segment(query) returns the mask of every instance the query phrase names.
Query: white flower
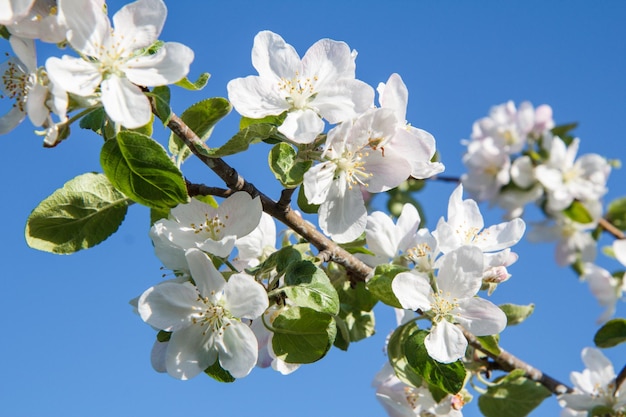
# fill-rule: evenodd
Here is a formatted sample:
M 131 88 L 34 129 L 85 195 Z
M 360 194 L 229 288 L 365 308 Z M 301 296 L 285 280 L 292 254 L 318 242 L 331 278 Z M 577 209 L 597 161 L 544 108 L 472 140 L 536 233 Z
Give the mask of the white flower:
M 434 399 L 427 386 L 414 387 L 406 384 L 396 377 L 391 366 L 387 363 L 376 376 L 372 383 L 376 390 L 376 397 L 385 409 L 389 417 L 449 416 L 447 417 L 462 417 L 462 413 L 460 409 L 463 405 L 463 401 L 458 394 L 457 396 L 446 395 L 438 404 Z
M 408 102 L 408 89 L 399 75 L 394 73 L 389 78 L 386 84 L 382 83 L 378 85 L 379 100 L 381 108 L 388 108 L 394 111 L 398 122 L 395 135 L 385 144 L 380 144 L 388 149 L 392 148 L 398 153 L 403 155 L 412 165 L 411 176 L 418 179 L 428 178 L 444 171 L 444 165 L 439 162 L 431 162 L 436 150 L 434 137 L 424 130 L 413 127 L 406 123 L 406 110 Z
M 258 359 L 256 365 L 261 368 L 266 368 L 270 366 L 275 370 L 279 372 L 283 375 L 287 375 L 293 372 L 299 368 L 300 364 L 289 363 L 277 357 L 272 348 L 272 343 L 273 333 L 265 327 L 264 320 L 269 326 L 280 313 L 281 309 L 274 305 L 263 314 L 263 320 L 261 318 L 253 321 L 251 328 L 255 335 L 258 341 L 259 353 Z
M 615 380 L 616 376 L 613 366 L 609 360 L 604 356 L 600 350 L 593 348 L 585 348 L 582 352 L 582 359 L 587 369 L 582 372 L 571 372 L 570 378 L 574 386 L 574 392 L 563 394 L 558 398 L 562 406 L 578 411 L 590 411 L 599 406 L 606 407 L 615 411 L 623 411 L 626 406 L 626 389 L 622 386 L 616 391 Z
M 272 216 L 264 212 L 261 215 L 259 224 L 252 232 L 236 240 L 235 245 L 238 251 L 237 257 L 233 263 L 239 270 L 256 266 L 267 258 L 272 253 L 276 251 L 276 226 Z
M 10 111 L 0 118 L 0 134 L 5 134 L 13 130 L 28 115 L 32 123 L 36 126 L 40 126 L 44 123 L 50 112 L 45 103 L 48 94 L 48 90 L 41 81 L 36 62 L 35 48 L 33 40 L 11 36 L 9 41 L 16 56 L 11 58 L 0 65 L 0 72 L 1 80 L 0 89 L 4 97 L 15 101 Z
M 333 125 L 353 118 L 372 106 L 374 93 L 371 87 L 364 83 L 355 79 L 355 61 L 356 53 L 351 52 L 347 44 L 327 39 L 320 40 L 310 47 L 301 60 L 295 49 L 284 41 L 279 35 L 269 31 L 262 31 L 255 36 L 252 52 L 252 64 L 260 75 L 234 79 L 227 86 L 229 98 L 235 108 L 241 115 L 252 118 L 261 118 L 271 115 L 280 115 L 287 110 L 287 116 L 279 130 L 282 134 L 298 143 L 311 143 L 324 128 L 322 117 Z
M 8 25 L 16 22 L 23 18 L 28 12 L 32 6 L 35 0 L 0 0 L 0 25 Z
M 374 140 L 383 142 L 395 133 L 396 118 L 390 109 L 372 109 L 360 116 L 355 122 L 347 121 L 332 129 L 328 134 L 325 151 L 322 156 L 323 162 L 312 167 L 304 175 L 304 189 L 308 202 L 312 204 L 320 204 L 319 215 L 319 223 L 322 230 L 338 243 L 349 242 L 359 237 L 366 227 L 367 215 L 361 190 L 361 185 L 369 192 L 382 192 L 397 186 L 408 178 L 411 172 L 411 164 L 401 155 L 392 151 L 387 152 L 380 148 L 374 150 L 370 145 Z
M 525 224 L 523 220 L 518 218 L 483 229 L 484 225 L 483 218 L 475 201 L 470 199 L 462 200 L 463 186 L 459 185 L 451 195 L 449 199 L 447 221 L 440 219 L 434 234 L 439 244 L 440 249 L 444 254 L 463 245 L 474 245 L 478 247 L 484 252 L 493 252 L 508 248 L 517 243 L 521 238 L 525 230 Z
M 175 265 L 182 265 L 181 253 L 190 248 L 197 248 L 220 257 L 228 257 L 235 245 L 235 240 L 252 232 L 259 223 L 262 211 L 262 206 L 259 197 L 253 198 L 245 192 L 238 192 L 228 197 L 217 209 L 196 199 L 191 199 L 190 203 L 179 205 L 171 210 L 169 219 L 163 219 L 156 222 L 151 230 L 151 237 L 155 245 L 156 254 L 166 266 L 172 269 L 178 269 Z
M 465 188 L 470 194 L 474 198 L 479 201 L 489 201 L 495 199 L 501 188 L 510 182 L 510 172 L 511 162 L 509 154 L 505 152 L 495 144 L 492 138 L 488 137 L 483 140 L 477 141 L 473 141 L 468 144 L 468 149 L 462 160 L 468 169 L 468 173 L 462 175 L 461 180 Z
M 481 288 L 484 265 L 482 252 L 479 248 L 472 246 L 463 246 L 442 257 L 434 289 L 432 288 L 427 274 L 416 272 L 404 272 L 397 275 L 392 282 L 392 289 L 403 308 L 420 311 L 430 316 L 433 324 L 430 333 L 425 339 L 425 347 L 432 358 L 443 363 L 453 362 L 463 357 L 467 346 L 467 341 L 462 332 L 455 324 L 459 324 L 472 333 L 479 336 L 498 334 L 506 327 L 506 316 L 499 308 L 489 301 L 474 296 Z
M 113 16 L 114 28 L 97 1 L 73 0 L 59 0 L 59 6 L 68 27 L 68 42 L 81 54 L 82 58 L 71 57 L 66 55 L 61 59 L 54 57 L 48 59 L 46 65 L 50 78 L 68 92 L 81 96 L 92 96 L 100 87 L 100 98 L 106 112 L 112 120 L 128 128 L 136 128 L 147 124 L 151 118 L 150 102 L 139 86 L 159 86 L 177 82 L 187 74 L 194 55 L 192 50 L 181 44 L 173 42 L 164 43 L 155 53 L 149 53 L 145 50 L 157 40 L 166 17 L 167 10 L 162 0 L 139 0 L 123 7 Z
M 554 212 L 562 210 L 570 206 L 574 199 L 585 201 L 599 200 L 606 192 L 606 183 L 611 168 L 606 159 L 596 154 L 586 154 L 577 159 L 576 158 L 580 140 L 576 139 L 568 146 L 558 137 L 554 137 L 546 143 L 546 148 L 550 153 L 549 160 L 544 164 L 535 167 L 535 174 L 537 179 L 546 188 L 547 196 L 547 209 Z
M 196 249 L 189 249 L 186 256 L 195 285 L 190 282 L 164 282 L 145 291 L 138 300 L 138 311 L 144 321 L 155 327 L 172 333 L 165 352 L 165 366 L 169 375 L 179 379 L 190 379 L 202 372 L 218 360 L 222 368 L 230 372 L 233 377 L 238 378 L 246 376 L 256 364 L 258 355 L 258 344 L 253 332 L 241 319 L 255 319 L 261 315 L 268 306 L 268 299 L 264 288 L 250 276 L 242 273 L 231 275 L 228 281 L 215 268 L 206 254 Z
M 7 25 L 7 29 L 12 35 L 30 39 L 38 39 L 44 42 L 55 43 L 61 43 L 65 38 L 67 29 L 64 23 L 64 19 L 60 17 L 58 7 L 57 0 L 37 0 L 35 1 L 29 1 L 32 5 L 27 13 L 26 13 L 17 20 Z M 102 9 L 105 0 L 84 0 L 87 1 L 97 1 Z

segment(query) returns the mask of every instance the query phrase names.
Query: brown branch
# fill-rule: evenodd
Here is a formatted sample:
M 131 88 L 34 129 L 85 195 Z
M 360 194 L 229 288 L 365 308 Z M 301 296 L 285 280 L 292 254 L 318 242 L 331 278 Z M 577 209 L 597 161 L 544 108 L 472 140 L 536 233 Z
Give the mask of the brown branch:
M 620 372 L 616 378 L 615 394 L 616 392 L 620 390 L 621 385 L 626 381 L 626 365 L 625 365 Z
M 625 238 L 625 234 L 606 219 L 604 218 L 600 218 L 598 222 L 599 226 L 600 226 L 605 230 L 611 234 L 616 238 L 619 239 L 623 239 Z
M 483 348 L 479 340 L 471 333 L 460 325 L 456 325 L 462 330 L 464 335 L 468 341 L 469 345 L 481 351 L 498 363 L 499 367 L 506 372 L 510 372 L 516 369 L 520 369 L 524 371 L 527 377 L 541 384 L 554 394 L 558 395 L 574 391 L 571 387 L 551 377 L 518 358 L 500 347 L 500 353 L 496 355 Z

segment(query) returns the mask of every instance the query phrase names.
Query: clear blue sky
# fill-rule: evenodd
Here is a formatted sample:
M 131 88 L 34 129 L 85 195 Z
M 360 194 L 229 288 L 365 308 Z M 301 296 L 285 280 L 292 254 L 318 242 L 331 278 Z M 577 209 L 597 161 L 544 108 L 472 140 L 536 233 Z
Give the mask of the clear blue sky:
M 1 256 L 0 315 L 3 319 L 0 353 L 0 416 L 167 416 L 171 415 L 242 416 L 383 416 L 369 383 L 386 359 L 382 353 L 385 337 L 394 325 L 390 312 L 379 308 L 376 337 L 352 345 L 347 353 L 335 349 L 323 360 L 284 377 L 269 370 L 256 369 L 248 377 L 228 386 L 201 376 L 183 383 L 151 370 L 149 355 L 155 332 L 134 315 L 128 301 L 162 279 L 148 236 L 148 210 L 133 206 L 119 232 L 98 247 L 70 256 L 56 256 L 27 248 L 23 235 L 25 220 L 37 203 L 74 176 L 99 169 L 98 156 L 101 138 L 76 127 L 70 139 L 53 150 L 43 149 L 28 122 L 1 140 L 4 161 L 0 166 L 4 228 Z M 473 121 L 486 115 L 491 106 L 510 100 L 552 105 L 557 123 L 580 121 L 581 153 L 595 152 L 626 161 L 626 2 L 536 1 L 431 2 L 427 1 L 252 1 L 206 2 L 180 0 L 167 2 L 170 11 L 161 39 L 183 42 L 195 50 L 191 79 L 206 70 L 213 75 L 204 91 L 192 94 L 173 87 L 173 108 L 180 113 L 192 103 L 206 97 L 226 95 L 226 83 L 233 78 L 254 74 L 249 55 L 255 33 L 266 28 L 279 33 L 302 54 L 314 41 L 326 37 L 345 41 L 358 52 L 356 77 L 374 86 L 394 72 L 401 74 L 410 91 L 408 121 L 434 134 L 448 176 L 463 174 L 461 139 L 469 137 Z M 601 308 L 569 269 L 555 267 L 552 244 L 532 245 L 524 242 L 515 247 L 521 258 L 511 269 L 513 277 L 492 296 L 495 303 L 536 303 L 536 313 L 523 325 L 503 331 L 502 346 L 553 376 L 569 382 L 569 371 L 582 369 L 580 349 L 591 345 Z M 279 194 L 265 163 L 268 148 L 258 144 L 247 158 L 227 158 L 248 179 L 275 197 Z M 452 184 L 432 183 L 421 196 L 431 229 L 444 213 Z M 221 186 L 198 162 L 188 162 L 185 174 L 194 181 Z M 607 200 L 626 194 L 624 170 L 612 172 Z M 239 118 L 234 113 L 216 131 L 212 140 L 217 143 L 233 134 Z M 618 370 L 624 365 L 625 347 L 605 351 Z M 560 411 L 553 397 L 532 415 L 553 416 Z M 490 224 L 500 221 L 498 212 L 482 207 Z M 465 416 L 478 415 L 475 403 L 465 408 Z M 122 1 L 110 1 L 111 15 L 121 7 Z M 618 268 L 617 262 L 601 260 L 610 271 Z M 626 315 L 624 303 L 618 305 L 618 315 Z M 1 52 L 10 50 L 5 42 Z

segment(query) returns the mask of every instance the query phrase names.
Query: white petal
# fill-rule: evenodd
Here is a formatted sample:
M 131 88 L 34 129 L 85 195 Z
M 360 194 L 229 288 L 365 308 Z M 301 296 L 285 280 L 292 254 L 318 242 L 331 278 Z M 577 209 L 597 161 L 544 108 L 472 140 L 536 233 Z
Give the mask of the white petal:
M 197 242 L 196 246 L 204 251 L 214 255 L 218 257 L 228 257 L 232 251 L 235 246 L 236 240 L 236 236 L 234 235 L 223 236 L 220 240 L 215 241 L 210 239 L 208 239 L 202 242 Z
M 271 115 L 279 115 L 290 108 L 290 106 L 283 96 L 278 92 L 277 87 L 278 80 L 270 80 L 257 76 L 249 76 L 244 78 L 238 78 L 230 81 L 227 85 L 228 96 L 233 106 L 239 114 L 252 118 L 261 118 Z
M 37 67 L 36 60 L 36 54 L 35 49 L 34 40 L 21 38 L 17 36 L 11 36 L 9 39 L 10 44 L 13 51 L 17 57 L 26 67 L 29 72 L 35 72 Z
M 329 191 L 333 182 L 336 169 L 336 165 L 331 162 L 326 162 L 315 165 L 304 174 L 304 181 L 303 183 L 305 195 L 309 204 L 321 204 L 327 200 Z
M 188 326 L 191 322 L 191 317 L 194 312 L 202 309 L 203 306 L 197 301 L 198 297 L 198 293 L 195 287 L 190 283 L 164 282 L 146 290 L 140 297 L 137 309 L 142 319 L 149 324 L 159 329 L 169 331 L 175 331 Z
M 373 193 L 382 192 L 396 187 L 405 181 L 411 174 L 412 168 L 410 163 L 400 155 L 394 152 L 385 152 L 383 156 L 383 151 L 369 151 L 369 155 L 365 160 L 365 170 L 372 175 L 365 180 L 367 186 L 366 190 Z
M 166 366 L 168 374 L 173 377 L 178 379 L 185 380 L 190 379 L 201 373 L 207 368 L 213 364 L 217 358 L 217 350 L 214 345 L 214 334 L 210 331 L 203 335 L 202 329 L 197 326 L 191 326 L 173 333 L 168 343 L 166 355 Z
M 329 191 L 328 200 L 321 205 L 319 211 L 319 224 L 322 230 L 334 240 L 339 243 L 345 243 L 353 241 L 357 238 L 364 232 L 367 221 L 367 213 L 360 187 L 355 187 L 351 189 L 347 188 L 345 179 L 340 179 L 333 182 Z
M 484 268 L 484 264 L 482 251 L 478 248 L 473 246 L 463 246 L 453 251 L 448 253 L 443 257 L 437 278 L 437 283 L 438 289 L 442 291 L 448 297 L 463 299 L 474 296 L 480 288 L 482 283 L 482 275 Z
M 503 311 L 495 305 L 489 301 L 481 298 L 468 298 L 459 301 L 459 305 L 456 311 L 460 314 L 456 317 L 456 321 L 476 336 L 482 336 L 498 334 L 506 327 L 507 319 Z
M 467 347 L 467 342 L 461 330 L 455 325 L 443 320 L 432 327 L 430 332 L 424 341 L 427 352 L 435 360 L 442 363 L 451 363 L 463 357 Z
M 225 288 L 225 306 L 233 316 L 238 318 L 257 319 L 267 309 L 269 305 L 267 293 L 262 285 L 255 281 L 253 277 L 244 273 L 239 273 L 230 276 Z
M 190 249 L 185 252 L 185 256 L 189 266 L 189 270 L 199 292 L 204 297 L 206 297 L 214 303 L 220 298 L 216 296 L 224 289 L 226 282 L 221 273 L 216 269 L 211 260 L 205 253 L 197 249 Z
M 431 307 L 433 291 L 431 287 L 427 276 L 419 273 L 403 272 L 396 275 L 392 282 L 392 290 L 403 308 L 414 311 L 418 309 L 425 311 L 429 311 Z
M 148 99 L 137 86 L 131 83 L 128 79 L 119 77 L 112 74 L 109 78 L 104 80 L 101 85 L 102 93 L 101 99 L 105 110 L 108 116 L 114 121 L 130 129 L 141 127 L 150 122 L 151 118 L 151 107 Z
M 27 114 L 18 107 L 16 106 L 12 107 L 10 111 L 4 115 L 0 117 L 0 135 L 8 133 L 14 129 L 18 125 L 23 121 Z
M 45 105 L 48 94 L 48 89 L 44 86 L 38 83 L 29 90 L 27 98 L 27 111 L 30 121 L 36 126 L 41 126 L 46 120 L 51 111 Z
M 625 266 L 626 266 L 626 239 L 621 239 L 619 240 L 615 240 L 613 243 L 613 247 L 616 259 Z
M 311 106 L 316 108 L 323 118 L 334 124 L 349 120 L 357 116 L 373 106 L 374 90 L 368 85 L 362 81 L 351 79 L 344 79 L 337 81 L 331 85 L 320 86 L 316 96 L 312 101 Z
M 295 49 L 284 41 L 282 37 L 270 31 L 261 31 L 255 37 L 252 52 L 252 64 L 261 77 L 271 79 L 275 77 L 279 78 L 283 77 L 289 79 L 295 77 L 297 71 L 301 70 L 301 64 L 300 59 Z
M 406 110 L 408 102 L 408 90 L 399 74 L 393 73 L 384 85 L 384 90 L 381 91 L 379 86 L 379 100 L 381 107 L 393 109 L 400 123 L 404 123 L 406 119 Z
M 173 42 L 169 42 L 164 45 L 153 55 L 145 55 L 139 56 L 126 62 L 124 68 L 124 73 L 130 81 L 136 84 L 146 86 L 159 86 L 174 83 L 182 79 L 188 74 L 190 65 L 194 58 L 194 52 L 188 47 L 182 44 Z
M 59 12 L 66 23 L 69 30 L 67 35 L 67 39 L 74 48 L 85 55 L 93 57 L 100 57 L 102 50 L 102 46 L 106 45 L 111 33 L 111 29 L 110 22 L 103 9 L 102 2 L 87 0 L 59 0 Z
M 583 348 L 581 355 L 583 362 L 590 373 L 591 381 L 594 386 L 600 386 L 605 387 L 609 385 L 616 376 L 611 361 L 597 348 Z
M 46 68 L 48 75 L 56 85 L 60 86 L 65 91 L 76 94 L 80 96 L 88 96 L 94 93 L 95 89 L 101 84 L 102 77 L 99 71 L 97 63 L 91 63 L 81 59 L 72 57 L 66 55 L 61 58 L 51 57 L 46 61 Z
M 305 144 L 312 143 L 316 138 L 324 129 L 324 123 L 317 113 L 309 109 L 302 110 L 298 110 L 290 111 L 280 127 L 278 129 L 280 133 L 291 139 L 295 142 L 301 144 Z
M 166 355 L 168 344 L 168 342 L 160 342 L 156 340 L 151 351 L 151 364 L 153 368 L 156 372 L 163 373 L 167 372 L 166 361 Z
M 165 4 L 160 0 L 138 0 L 121 8 L 113 17 L 113 21 L 115 29 L 115 37 L 119 45 L 116 49 L 121 50 L 131 51 L 149 46 L 156 41 L 161 31 L 166 18 L 167 12 Z
M 35 0 L 3 0 L 0 4 L 0 25 L 5 25 L 13 23 L 21 18 L 27 14 Z
M 367 217 L 366 236 L 368 247 L 375 255 L 383 255 L 389 258 L 395 257 L 398 247 L 398 239 L 396 235 L 396 227 L 390 217 L 385 212 L 376 211 Z
M 222 222 L 224 223 L 229 235 L 233 235 L 237 237 L 242 237 L 252 232 L 259 224 L 263 210 L 261 202 L 259 197 L 252 198 L 248 193 L 240 191 L 235 193 L 222 202 L 217 211 Z
M 237 321 L 231 321 L 223 330 L 223 338 L 218 342 L 219 360 L 222 367 L 226 370 L 230 372 L 233 377 L 240 378 L 247 376 L 257 362 L 258 352 L 258 344 L 253 332 L 247 325 Z
M 488 252 L 496 251 L 511 247 L 521 239 L 525 231 L 526 226 L 524 221 L 520 218 L 516 218 L 511 221 L 498 224 L 485 229 L 476 236 L 473 242 L 485 252 L 490 251 Z

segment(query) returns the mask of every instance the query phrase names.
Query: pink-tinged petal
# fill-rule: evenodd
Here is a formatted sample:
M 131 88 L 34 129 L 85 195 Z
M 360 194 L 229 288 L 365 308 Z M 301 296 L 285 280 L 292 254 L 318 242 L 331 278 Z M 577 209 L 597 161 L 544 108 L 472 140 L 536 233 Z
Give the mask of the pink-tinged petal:
M 321 204 L 327 200 L 329 191 L 333 182 L 336 169 L 336 165 L 331 162 L 325 162 L 314 166 L 305 173 L 303 182 L 305 194 L 307 201 L 311 204 Z
M 485 229 L 475 237 L 473 243 L 486 252 L 498 251 L 515 245 L 522 237 L 525 231 L 526 226 L 524 220 L 517 218 L 511 221 L 498 224 Z
M 267 293 L 262 285 L 255 281 L 253 277 L 244 273 L 239 273 L 230 276 L 225 288 L 225 297 L 226 307 L 234 317 L 240 318 L 255 319 L 261 316 L 269 305 Z
M 415 311 L 419 309 L 423 311 L 430 311 L 433 300 L 432 295 L 433 291 L 431 287 L 427 276 L 421 273 L 403 272 L 396 275 L 392 282 L 392 290 L 403 308 Z
M 408 102 L 408 90 L 399 74 L 395 73 L 389 77 L 386 84 L 380 83 L 378 89 L 380 107 L 392 109 L 395 113 L 400 123 L 404 124 L 406 120 L 406 110 Z
M 116 75 L 111 75 L 109 78 L 102 81 L 101 86 L 102 93 L 101 98 L 104 108 L 108 116 L 114 121 L 130 129 L 142 127 L 150 122 L 152 116 L 150 103 L 139 87 L 133 84 L 127 78 L 121 78 Z
M 166 355 L 166 366 L 168 374 L 173 377 L 178 379 L 185 380 L 191 379 L 201 373 L 215 362 L 217 358 L 217 350 L 214 345 L 214 336 L 213 332 L 209 331 L 204 335 L 201 328 L 197 326 L 190 326 L 173 333 L 168 343 Z
M 359 237 L 365 230 L 367 219 L 367 213 L 360 187 L 356 186 L 352 188 L 347 188 L 345 179 L 340 178 L 332 183 L 328 196 L 328 200 L 321 205 L 319 209 L 319 224 L 322 230 L 333 239 L 336 243 L 345 243 L 353 241 Z
M 258 354 L 258 344 L 254 334 L 248 326 L 238 321 L 230 321 L 223 329 L 223 335 L 221 339 L 217 341 L 217 346 L 219 353 L 219 360 L 222 367 L 226 370 L 230 372 L 233 377 L 240 378 L 247 376 L 257 362 Z
M 66 23 L 68 28 L 67 39 L 74 48 L 86 56 L 99 57 L 102 52 L 102 46 L 106 45 L 111 34 L 111 27 L 110 22 L 104 10 L 102 1 L 84 0 L 59 0 L 59 13 Z
M 290 79 L 296 76 L 296 72 L 301 72 L 301 63 L 300 58 L 295 49 L 290 45 L 286 43 L 282 37 L 270 31 L 261 31 L 255 37 L 252 52 L 252 64 L 262 78 L 268 78 L 283 78 Z
M 482 336 L 498 334 L 506 327 L 507 319 L 503 311 L 495 305 L 489 301 L 481 298 L 467 298 L 458 301 L 458 306 L 455 310 L 455 316 L 458 323 L 477 336 Z
M 429 335 L 423 340 L 427 351 L 430 356 L 437 361 L 443 363 L 449 363 L 454 362 L 464 356 L 467 346 L 467 342 L 461 330 L 456 326 L 448 321 L 442 320 L 431 328 Z
M 158 86 L 175 83 L 183 78 L 188 74 L 190 65 L 194 58 L 194 52 L 189 48 L 183 44 L 172 42 L 168 42 L 153 55 L 142 55 L 130 60 L 126 62 L 124 72 L 127 78 L 132 82 L 139 85 L 148 86 Z
M 102 78 L 97 63 L 91 63 L 79 58 L 76 58 L 65 55 L 60 59 L 56 57 L 50 57 L 46 62 L 46 69 L 51 80 L 62 89 L 68 92 L 81 96 L 88 96 L 94 93 L 95 89 L 100 85 Z
M 163 373 L 167 373 L 166 360 L 166 355 L 168 344 L 168 342 L 160 342 L 156 340 L 151 351 L 151 364 L 153 368 L 156 372 Z
M 618 240 L 613 241 L 613 248 L 616 259 L 623 265 L 626 266 L 626 239 L 622 239 Z
M 258 76 L 249 76 L 244 78 L 238 78 L 230 81 L 227 85 L 228 96 L 233 106 L 239 114 L 252 118 L 261 118 L 271 115 L 279 115 L 290 108 L 289 104 L 278 90 L 278 80 L 274 81 Z
M 188 326 L 191 322 L 192 315 L 196 312 L 203 310 L 203 306 L 198 300 L 198 293 L 194 285 L 188 282 L 184 283 L 170 282 L 165 282 L 150 288 L 141 295 L 138 302 L 138 311 L 142 319 L 149 324 L 159 329 L 167 331 L 176 331 Z
M 16 106 L 12 107 L 10 111 L 4 115 L 0 117 L 0 135 L 8 133 L 14 129 L 18 125 L 23 121 L 27 114 L 18 107 Z
M 295 142 L 301 144 L 305 144 L 312 143 L 316 138 L 324 129 L 324 123 L 323 121 L 316 112 L 310 109 L 303 109 L 290 111 L 280 127 L 278 129 L 279 132 Z
M 216 303 L 219 299 L 226 284 L 225 280 L 221 273 L 216 269 L 211 260 L 206 254 L 198 249 L 190 249 L 185 252 L 185 256 L 189 266 L 189 270 L 201 296 L 206 297 L 213 303 Z
M 442 291 L 444 296 L 449 299 L 454 298 L 462 299 L 472 297 L 477 293 L 482 284 L 482 276 L 484 268 L 484 263 L 482 251 L 478 248 L 474 246 L 463 246 L 455 250 L 444 255 L 437 277 L 437 283 L 438 289 Z
M 259 197 L 252 198 L 247 192 L 236 192 L 221 203 L 218 209 L 220 220 L 224 223 L 229 235 L 233 235 L 239 238 L 251 233 L 259 224 L 263 211 L 261 202 Z
M 115 32 L 116 49 L 119 50 L 131 51 L 147 47 L 153 44 L 157 39 L 163 27 L 167 14 L 167 10 L 165 4 L 160 0 L 138 0 L 123 7 L 113 16 L 113 21 Z

